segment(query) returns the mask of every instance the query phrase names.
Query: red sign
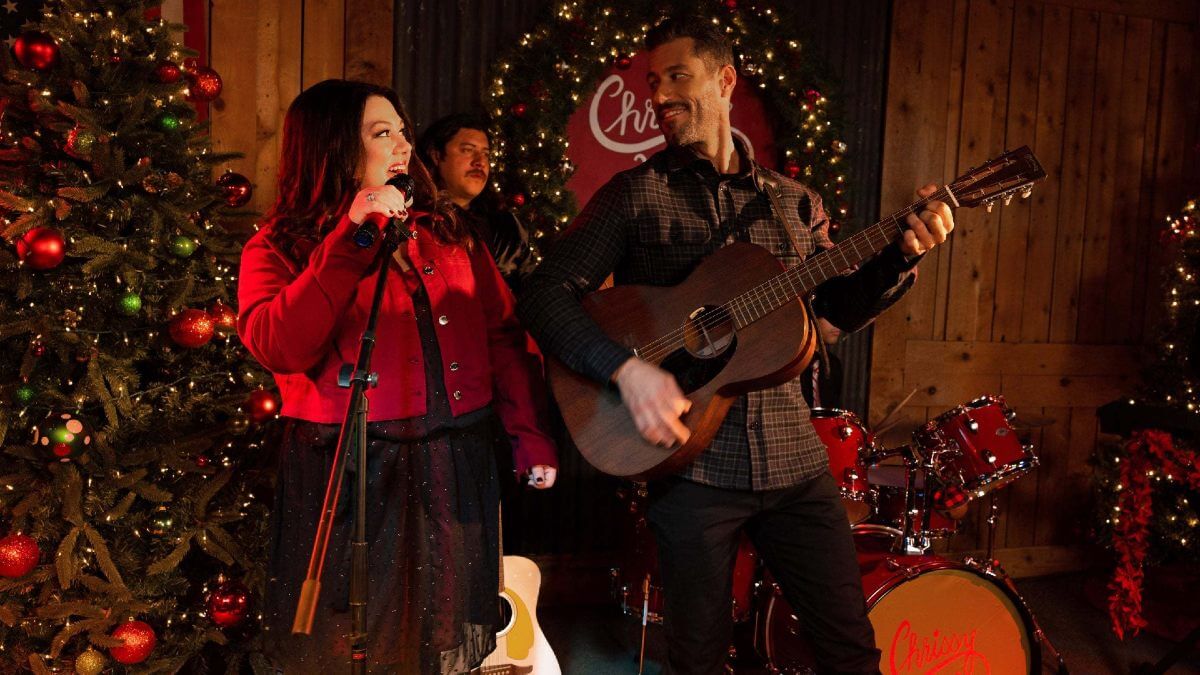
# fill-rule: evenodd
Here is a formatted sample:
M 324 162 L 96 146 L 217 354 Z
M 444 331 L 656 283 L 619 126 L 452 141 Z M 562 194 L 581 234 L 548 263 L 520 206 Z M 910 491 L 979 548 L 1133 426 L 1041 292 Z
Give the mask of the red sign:
M 580 207 L 617 172 L 634 167 L 665 147 L 665 140 L 658 126 L 645 77 L 648 70 L 648 53 L 642 52 L 635 56 L 627 69 L 611 68 L 601 79 L 598 87 L 583 98 L 568 122 L 569 158 L 576 170 L 566 186 L 574 192 Z M 732 97 L 731 121 L 734 135 L 744 142 L 752 158 L 764 166 L 775 168 L 775 156 L 773 134 L 763 104 L 749 80 L 739 80 Z

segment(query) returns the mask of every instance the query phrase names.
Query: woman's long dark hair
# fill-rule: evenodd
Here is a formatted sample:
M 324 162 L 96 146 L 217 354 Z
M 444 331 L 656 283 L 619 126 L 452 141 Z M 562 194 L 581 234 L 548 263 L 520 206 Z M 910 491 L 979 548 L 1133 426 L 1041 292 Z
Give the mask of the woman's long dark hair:
M 285 119 L 276 200 L 265 218 L 277 232 L 303 237 L 322 237 L 335 225 L 338 218 L 347 211 L 360 187 L 357 172 L 364 154 L 361 125 L 366 102 L 372 96 L 380 96 L 392 103 L 406 127 L 405 136 L 413 144 L 413 125 L 397 94 L 392 89 L 358 81 L 330 79 L 314 85 L 298 95 L 289 107 Z M 407 168 L 414 181 L 413 210 L 434 213 L 431 226 L 436 234 L 446 242 L 473 244 L 472 237 L 454 215 L 449 203 L 440 196 L 429 171 L 419 158 L 414 148 Z

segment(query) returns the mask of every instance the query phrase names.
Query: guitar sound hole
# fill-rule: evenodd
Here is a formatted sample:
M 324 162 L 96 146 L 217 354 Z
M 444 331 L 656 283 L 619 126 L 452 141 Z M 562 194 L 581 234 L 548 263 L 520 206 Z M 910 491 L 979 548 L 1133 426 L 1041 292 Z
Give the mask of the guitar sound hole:
M 734 324 L 728 310 L 722 307 L 712 307 L 706 306 L 693 311 L 684 326 L 684 345 L 688 352 L 697 358 L 708 359 L 720 356 L 734 341 Z
M 498 604 L 500 621 L 499 625 L 503 627 L 498 633 L 504 634 L 511 628 L 515 618 L 515 609 L 512 601 L 505 592 L 498 595 Z
M 684 326 L 683 347 L 674 351 L 661 361 L 660 366 L 675 376 L 682 391 L 687 394 L 699 389 L 719 375 L 736 351 L 737 342 L 733 319 L 727 310 L 721 307 L 706 306 L 693 311 Z

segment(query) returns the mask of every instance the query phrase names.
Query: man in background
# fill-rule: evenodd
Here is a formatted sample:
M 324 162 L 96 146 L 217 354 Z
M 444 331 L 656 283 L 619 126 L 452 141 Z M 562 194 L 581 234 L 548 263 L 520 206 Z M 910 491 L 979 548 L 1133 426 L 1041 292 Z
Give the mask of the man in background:
M 478 239 L 488 246 L 502 275 L 515 294 L 519 291 L 521 280 L 537 265 L 529 245 L 527 231 L 512 213 L 502 208 L 498 196 L 488 188 L 492 140 L 487 121 L 482 115 L 456 113 L 439 118 L 423 132 L 418 141 L 417 152 L 424 163 L 430 168 L 436 183 L 449 197 Z

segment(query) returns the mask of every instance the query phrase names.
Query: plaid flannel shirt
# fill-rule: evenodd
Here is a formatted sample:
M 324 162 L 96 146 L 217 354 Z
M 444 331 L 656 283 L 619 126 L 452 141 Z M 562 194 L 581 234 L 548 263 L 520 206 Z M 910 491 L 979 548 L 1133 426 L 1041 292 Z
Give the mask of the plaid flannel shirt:
M 579 306 L 579 298 L 598 288 L 611 272 L 617 284 L 675 285 L 681 282 L 701 259 L 727 243 L 740 240 L 763 246 L 790 268 L 808 256 L 833 245 L 828 235 L 828 218 L 815 191 L 751 162 L 739 141 L 736 145 L 743 171 L 734 175 L 718 175 L 712 163 L 688 149 L 667 147 L 636 168 L 619 173 L 596 193 L 528 280 L 518 307 L 519 316 L 543 350 L 558 357 L 569 367 L 605 383 L 632 353 L 629 349 L 609 339 Z M 784 488 L 810 479 L 829 468 L 826 450 L 812 425 L 798 378 L 782 385 L 738 397 L 712 442 L 681 474 L 685 479 L 722 488 L 762 490 Z M 829 279 L 812 293 L 814 310 L 846 333 L 861 328 L 903 295 L 915 280 L 915 260 L 907 260 L 894 244 L 850 273 Z M 781 206 L 802 250 L 796 252 L 759 183 L 760 173 L 779 182 Z

